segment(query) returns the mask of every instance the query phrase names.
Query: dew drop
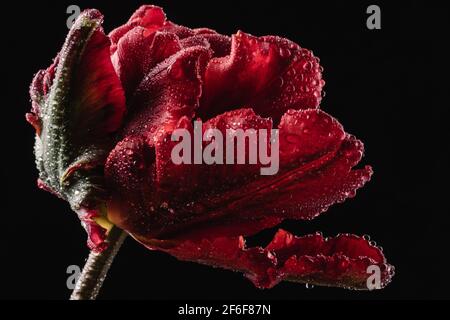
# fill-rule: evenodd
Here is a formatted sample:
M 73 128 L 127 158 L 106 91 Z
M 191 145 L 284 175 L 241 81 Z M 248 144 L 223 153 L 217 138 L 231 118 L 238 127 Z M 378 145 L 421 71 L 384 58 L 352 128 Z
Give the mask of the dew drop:
M 294 50 L 298 50 L 299 48 L 299 46 L 298 45 L 294 43 L 290 43 L 289 45 L 290 49 Z
M 286 58 L 291 56 L 291 51 L 289 49 L 285 48 L 280 48 L 280 51 L 279 52 L 281 57 Z
M 310 71 L 312 68 L 312 63 L 309 61 L 305 61 L 303 65 L 303 69 L 306 71 Z
M 168 209 L 169 207 L 168 203 L 166 202 L 162 202 L 160 206 L 160 207 L 164 209 Z
M 268 42 L 263 42 L 263 44 L 262 42 L 260 46 L 261 48 L 261 52 L 265 55 L 267 55 L 269 53 L 270 45 Z
M 296 75 L 296 70 L 293 68 L 292 68 L 287 71 L 287 75 L 292 77 Z
M 276 81 L 276 83 L 277 87 L 281 88 L 283 86 L 284 82 L 283 78 L 281 77 L 279 77 Z

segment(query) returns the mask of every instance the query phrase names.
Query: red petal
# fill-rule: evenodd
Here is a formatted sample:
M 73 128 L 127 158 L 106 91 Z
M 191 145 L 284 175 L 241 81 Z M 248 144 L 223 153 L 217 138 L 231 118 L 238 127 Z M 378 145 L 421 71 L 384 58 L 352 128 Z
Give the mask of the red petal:
M 245 159 L 245 164 L 237 164 L 237 153 L 249 155 L 249 147 L 247 142 L 243 150 L 237 150 L 237 146 L 235 149 L 233 164 L 221 165 L 204 165 L 202 169 L 202 174 L 201 181 L 204 189 L 209 190 L 217 186 L 217 181 L 221 181 L 221 187 L 224 188 L 227 186 L 242 183 L 245 179 L 252 178 L 260 174 L 261 163 L 257 160 L 257 164 L 248 164 L 248 155 Z M 203 132 L 212 129 L 217 129 L 222 133 L 224 146 L 226 141 L 229 137 L 230 133 L 240 129 L 245 131 L 250 129 L 257 130 L 263 129 L 267 130 L 268 138 L 270 140 L 270 131 L 272 128 L 272 122 L 270 118 L 263 118 L 256 115 L 252 109 L 238 109 L 220 115 L 206 122 L 203 126 Z M 226 163 L 225 153 L 222 162 Z M 204 143 L 205 148 L 207 143 Z
M 31 124 L 34 128 L 36 130 L 36 134 L 39 135 L 41 134 L 42 127 L 41 120 L 35 113 L 26 113 L 25 117 L 26 117 L 27 122 Z M 36 107 L 31 107 L 34 109 L 36 109 Z M 34 103 L 33 104 L 34 106 Z
M 86 138 L 86 134 L 89 134 L 89 139 L 93 140 L 95 137 L 104 135 L 116 131 L 122 124 L 122 120 L 125 113 L 125 96 L 119 79 L 114 69 L 110 58 L 109 51 L 110 42 L 102 30 L 96 30 L 91 37 L 86 47 L 79 63 L 72 87 L 73 96 L 78 102 L 79 111 L 77 119 L 73 119 L 80 136 Z
M 113 30 L 109 35 L 112 42 L 111 54 L 115 52 L 116 46 L 121 38 L 129 31 L 136 27 L 142 27 L 146 29 L 148 35 L 162 27 L 166 20 L 165 14 L 161 8 L 156 6 L 148 5 L 144 5 L 135 11 L 126 24 L 119 27 Z
M 155 192 L 152 190 L 154 177 L 153 171 L 155 158 L 153 149 L 147 145 L 143 138 L 134 136 L 126 138 L 117 144 L 108 157 L 105 166 L 105 177 L 108 183 L 109 189 L 111 196 L 108 206 L 108 219 L 113 223 L 119 226 L 124 225 L 129 225 L 132 229 L 144 221 L 150 221 L 152 212 L 153 201 L 152 196 Z M 128 214 L 123 215 L 124 211 Z
M 171 138 L 173 131 L 163 133 L 165 134 L 161 139 L 161 143 L 156 144 L 156 177 L 155 182 L 158 188 L 158 192 L 163 201 L 169 200 L 173 200 L 173 190 L 177 190 L 177 199 L 183 201 L 188 196 L 196 191 L 201 170 L 200 166 L 187 164 L 174 164 L 171 157 L 172 149 L 179 143 L 176 141 L 172 141 Z M 193 126 L 190 118 L 186 117 L 182 117 L 179 121 L 175 128 L 178 129 L 185 129 L 189 131 L 192 138 L 193 134 Z M 191 150 L 191 155 L 193 155 L 193 150 Z
M 302 49 L 294 43 L 278 37 L 263 37 L 259 38 L 239 32 L 232 37 L 231 53 L 226 57 L 212 59 L 208 65 L 205 75 L 205 86 L 199 115 L 204 119 L 221 113 L 227 110 L 245 105 L 251 105 L 257 113 L 263 116 L 272 116 L 276 122 L 288 108 L 314 108 L 319 105 L 321 98 L 321 89 L 324 84 L 321 80 L 321 70 L 317 60 L 307 49 Z
M 178 43 L 178 39 L 175 35 L 163 38 L 168 41 L 160 41 L 163 39 L 154 39 L 157 31 L 162 30 L 166 22 L 166 17 L 163 11 L 160 7 L 149 5 L 143 5 L 132 15 L 126 24 L 113 30 L 109 35 L 112 42 L 111 53 L 115 68 L 120 78 L 125 89 L 127 98 L 130 99 L 134 91 L 150 68 L 166 58 L 180 49 Z
M 241 272 L 259 288 L 270 288 L 283 280 L 329 286 L 337 286 L 355 289 L 367 290 L 367 280 L 372 273 L 368 270 L 368 266 L 377 266 L 380 270 L 380 286 L 383 287 L 389 283 L 393 275 L 394 268 L 387 263 L 380 249 L 369 244 L 367 240 L 353 235 L 343 234 L 333 238 L 324 238 L 319 234 L 302 237 L 296 237 L 283 230 L 279 230 L 269 245 L 264 248 L 259 247 L 247 248 L 242 237 L 205 239 L 197 241 L 188 240 L 179 242 L 167 241 L 143 241 L 151 249 L 162 250 L 182 260 L 191 261 Z
M 197 45 L 205 47 L 211 49 L 213 53 L 213 57 L 221 57 L 225 56 L 229 54 L 231 49 L 231 40 L 229 37 L 215 33 L 204 33 L 198 34 L 181 40 L 181 43 L 184 48 Z
M 141 27 L 145 29 L 144 36 L 148 36 L 157 31 L 161 31 L 174 34 L 181 39 L 195 35 L 196 33 L 200 33 L 186 27 L 177 25 L 169 21 L 166 21 L 166 17 L 163 11 L 160 7 L 149 5 L 143 5 L 132 15 L 128 22 L 112 31 L 109 35 L 112 41 L 111 54 L 115 53 L 118 44 L 121 38 L 136 27 Z
M 182 201 L 186 200 L 188 196 L 203 194 L 215 188 L 225 189 L 226 186 L 232 185 L 259 174 L 260 164 L 254 165 L 244 165 L 240 164 L 228 165 L 212 165 L 200 164 L 194 165 L 193 155 L 195 150 L 192 148 L 191 153 L 191 164 L 185 164 L 175 165 L 172 160 L 171 155 L 172 150 L 178 142 L 171 141 L 172 131 L 167 131 L 164 136 L 156 147 L 157 169 L 157 183 L 161 191 L 167 194 L 166 200 L 172 202 L 173 194 L 173 190 L 177 190 L 177 198 Z M 252 129 L 256 130 L 261 129 L 265 129 L 269 131 L 269 136 L 272 123 L 270 119 L 261 118 L 254 113 L 252 109 L 239 109 L 222 114 L 204 123 L 202 129 L 202 135 L 208 130 L 213 129 L 217 129 L 223 134 L 224 140 L 224 146 L 227 135 L 227 129 L 242 130 Z M 191 146 L 193 147 L 194 143 L 193 138 L 193 127 L 189 118 L 183 117 L 175 128 L 186 128 L 191 134 Z M 226 163 L 225 152 L 222 158 L 223 163 Z M 237 163 L 236 159 L 237 152 L 235 152 L 234 162 Z M 203 148 L 210 143 L 204 142 Z M 220 186 L 217 185 L 217 181 L 220 181 Z
M 316 159 L 330 152 L 335 152 L 340 146 L 345 137 L 345 133 L 341 124 L 335 119 L 326 113 L 319 110 L 312 110 L 289 110 L 284 114 L 279 125 L 280 151 L 280 161 L 282 164 L 289 165 L 302 163 Z
M 177 53 L 158 65 L 143 81 L 134 98 L 130 117 L 123 131 L 124 140 L 116 146 L 108 158 L 105 169 L 105 173 L 114 196 L 113 202 L 108 205 L 114 207 L 107 213 L 114 212 L 109 219 L 120 226 L 142 226 L 147 230 L 146 223 L 160 227 L 151 221 L 152 211 L 168 212 L 161 201 L 154 203 L 155 191 L 147 189 L 155 186 L 153 182 L 155 178 L 149 170 L 145 169 L 135 172 L 133 168 L 137 160 L 133 157 L 138 156 L 146 161 L 149 166 L 155 162 L 154 155 L 149 157 L 145 155 L 154 152 L 154 146 L 159 144 L 165 133 L 173 131 L 179 120 L 184 117 L 191 119 L 197 106 L 201 90 L 201 80 L 200 75 L 211 52 L 206 48 L 197 46 L 185 49 Z M 129 150 L 130 155 L 124 153 L 130 143 L 140 145 L 139 150 Z M 135 188 L 129 189 L 130 181 L 137 181 L 137 184 L 132 184 Z M 166 215 L 165 220 L 171 218 Z
M 147 238 L 175 238 L 179 239 L 204 238 L 253 234 L 265 228 L 274 226 L 284 219 L 310 219 L 327 210 L 328 206 L 354 196 L 356 190 L 369 180 L 372 172 L 370 168 L 351 170 L 362 158 L 363 146 L 357 139 L 344 134 L 341 124 L 321 110 L 302 110 L 300 111 L 288 111 L 280 124 L 280 133 L 281 167 L 279 173 L 273 176 L 260 176 L 257 171 L 260 165 L 176 165 L 172 163 L 171 151 L 175 143 L 170 140 L 171 133 L 176 126 L 165 131 L 156 145 L 156 181 L 152 205 L 156 210 L 152 214 L 152 222 L 141 218 L 141 222 L 130 225 L 125 224 L 119 225 L 131 233 Z M 208 128 L 217 128 L 224 132 L 227 128 L 271 128 L 270 120 L 258 117 L 251 109 L 242 109 L 226 113 L 211 120 L 204 124 L 204 131 Z M 188 116 L 178 123 L 178 127 L 189 128 L 192 132 L 192 125 Z M 162 204 L 165 210 L 158 210 Z M 303 148 L 296 148 L 297 144 Z M 123 215 L 128 216 L 126 210 Z M 316 141 L 317 145 L 310 142 Z
M 147 29 L 140 27 L 135 27 L 120 39 L 118 43 L 116 52 L 112 55 L 112 61 L 125 89 L 128 100 L 130 100 L 136 89 L 147 73 L 157 64 L 167 58 L 181 49 L 178 39 L 174 34 L 157 32 L 147 35 Z
M 356 158 L 360 159 L 362 146 L 358 140 L 348 138 L 342 146 L 337 155 L 331 159 L 326 159 L 330 154 L 280 175 L 272 178 L 257 180 L 235 191 L 224 193 L 209 203 L 213 206 L 220 206 L 223 201 L 227 201 L 228 205 L 224 211 L 229 210 L 223 215 L 232 215 L 232 211 L 239 212 L 239 219 L 254 219 L 261 216 L 275 215 L 284 219 L 311 219 L 324 212 L 333 204 L 354 196 L 357 190 L 361 187 L 370 179 L 372 172 L 370 166 L 362 169 L 352 170 Z
M 319 59 L 313 55 L 312 51 L 300 47 L 292 41 L 283 38 L 272 36 L 261 37 L 262 40 L 277 46 L 281 57 L 285 59 L 289 59 L 289 65 L 280 73 L 278 78 L 274 81 L 260 94 L 250 103 L 255 106 L 255 110 L 262 110 L 262 114 L 269 113 L 276 119 L 288 109 L 302 109 L 315 108 L 319 106 L 322 98 L 322 92 L 325 82 L 322 78 L 322 73 L 323 69 L 320 65 Z
M 153 143 L 160 139 L 157 132 L 167 132 L 173 130 L 180 118 L 184 116 L 192 118 L 194 114 L 194 110 L 198 107 L 199 98 L 201 93 L 201 75 L 210 56 L 210 51 L 202 47 L 197 46 L 185 49 L 173 55 L 153 69 L 144 79 L 137 90 L 131 103 L 130 110 L 131 114 L 123 133 L 123 136 L 140 134 L 146 134 Z
M 94 210 L 82 210 L 77 213 L 79 218 L 82 224 L 89 236 L 87 242 L 88 247 L 95 252 L 101 252 L 105 250 L 108 245 L 105 241 L 107 236 L 107 230 L 103 228 L 94 221 L 94 217 L 95 218 L 101 215 Z
M 195 35 L 195 31 L 187 27 L 186 27 L 167 21 L 164 26 L 163 30 L 167 32 L 175 34 L 180 39 L 182 39 L 193 36 Z

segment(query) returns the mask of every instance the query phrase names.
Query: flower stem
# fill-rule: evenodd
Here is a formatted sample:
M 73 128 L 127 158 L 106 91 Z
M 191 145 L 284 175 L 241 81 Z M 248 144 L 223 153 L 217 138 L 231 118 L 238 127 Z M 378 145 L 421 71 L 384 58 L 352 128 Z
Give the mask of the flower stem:
M 70 300 L 95 300 L 99 292 L 106 277 L 108 271 L 117 253 L 126 237 L 126 233 L 117 227 L 112 227 L 106 240 L 108 244 L 107 249 L 100 253 L 91 252 L 86 262 L 82 272 L 70 297 Z

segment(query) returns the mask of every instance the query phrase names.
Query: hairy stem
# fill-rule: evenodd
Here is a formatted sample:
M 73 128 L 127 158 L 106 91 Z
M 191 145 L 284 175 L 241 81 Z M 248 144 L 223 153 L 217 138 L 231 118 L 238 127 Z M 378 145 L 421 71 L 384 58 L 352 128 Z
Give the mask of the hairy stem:
M 113 227 L 110 231 L 107 238 L 108 248 L 100 253 L 91 252 L 86 262 L 82 272 L 70 297 L 70 300 L 95 300 L 106 277 L 108 271 L 117 253 L 126 237 L 126 233 L 117 227 Z

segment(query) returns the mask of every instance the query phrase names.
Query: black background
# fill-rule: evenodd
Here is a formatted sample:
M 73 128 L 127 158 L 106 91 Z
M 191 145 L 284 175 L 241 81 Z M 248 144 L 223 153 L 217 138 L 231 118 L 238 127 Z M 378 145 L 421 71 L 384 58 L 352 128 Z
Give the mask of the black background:
M 300 235 L 320 230 L 330 236 L 342 232 L 369 234 L 383 247 L 389 262 L 396 266 L 396 276 L 386 289 L 374 292 L 357 292 L 331 288 L 307 289 L 300 284 L 282 283 L 270 290 L 258 290 L 239 274 L 181 262 L 165 254 L 149 251 L 131 239 L 127 240 L 115 261 L 100 295 L 99 299 L 296 299 L 341 298 L 402 299 L 449 298 L 448 230 L 449 225 L 447 163 L 448 140 L 442 138 L 449 128 L 444 114 L 449 104 L 443 103 L 442 54 L 437 45 L 444 40 L 444 25 L 449 21 L 444 9 L 430 3 L 408 2 L 398 3 L 364 2 L 278 1 L 266 2 L 254 1 L 201 2 L 195 1 L 152 1 L 164 7 L 169 20 L 191 27 L 208 27 L 229 35 L 240 29 L 256 35 L 274 34 L 286 37 L 315 52 L 323 64 L 326 96 L 322 103 L 322 109 L 339 119 L 347 131 L 354 134 L 365 143 L 367 153 L 362 163 L 372 165 L 375 173 L 371 181 L 354 198 L 333 207 L 314 221 L 284 223 L 283 227 Z M 69 4 L 77 4 L 82 8 L 99 8 L 105 16 L 104 29 L 108 32 L 125 21 L 143 1 L 50 1 L 18 2 L 2 5 L 2 70 L 2 100 L 1 187 L 1 266 L 0 297 L 10 299 L 67 299 L 71 292 L 66 288 L 67 265 L 82 265 L 88 253 L 85 243 L 86 235 L 66 203 L 38 189 L 35 182 L 37 176 L 32 151 L 35 131 L 25 121 L 24 115 L 30 108 L 28 87 L 34 73 L 48 66 L 62 45 L 66 32 L 66 9 Z M 379 4 L 382 12 L 382 30 L 366 29 L 366 9 L 369 4 Z M 257 240 L 267 240 L 275 230 L 267 230 Z

